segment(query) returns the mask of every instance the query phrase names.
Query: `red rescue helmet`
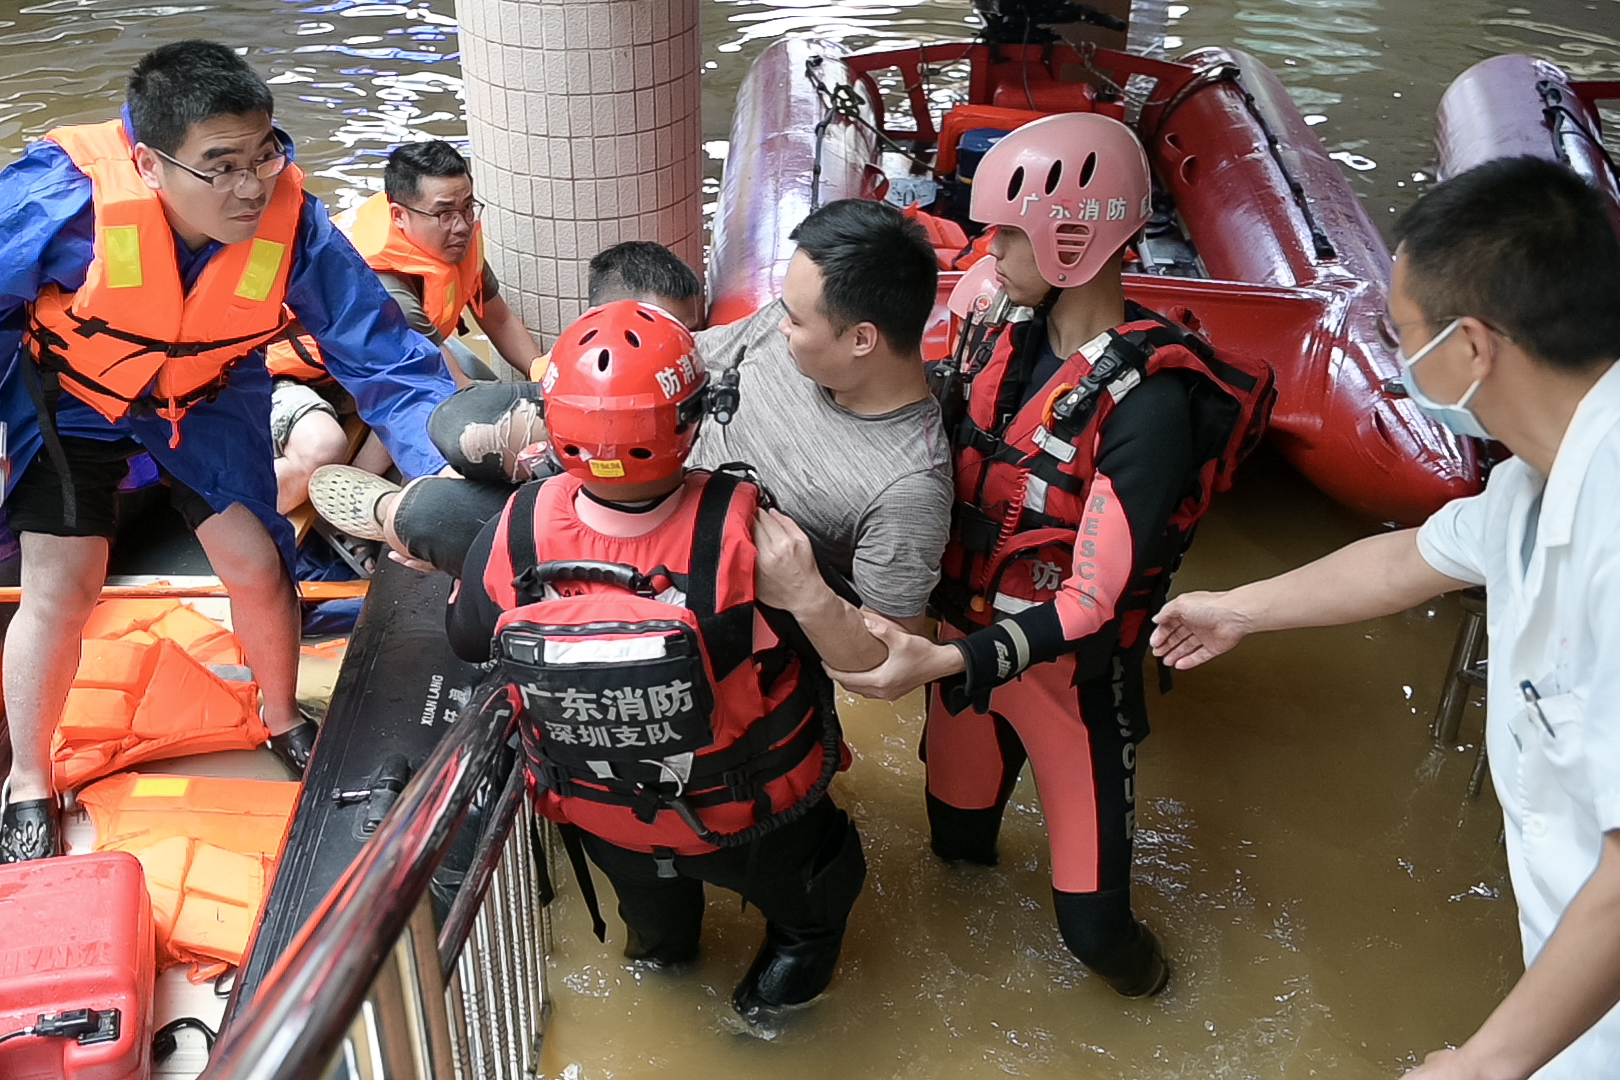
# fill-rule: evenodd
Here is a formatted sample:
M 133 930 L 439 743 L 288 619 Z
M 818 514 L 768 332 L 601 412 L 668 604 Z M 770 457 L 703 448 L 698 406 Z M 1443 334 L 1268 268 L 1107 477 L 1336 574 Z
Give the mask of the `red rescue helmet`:
M 707 400 L 707 374 L 687 328 L 659 308 L 632 300 L 619 300 L 590 309 L 568 326 L 556 340 L 542 381 L 545 420 L 553 454 L 566 472 L 594 482 L 627 485 L 659 480 L 680 469 L 694 445 Z
M 1139 231 L 1151 212 L 1149 167 L 1144 150 L 1131 128 L 1111 118 L 1093 113 L 1061 113 L 1030 122 L 1000 140 L 982 157 L 973 177 L 970 216 L 979 223 L 1017 227 L 1029 236 L 1040 275 L 1053 287 L 1068 288 L 1085 284 Z

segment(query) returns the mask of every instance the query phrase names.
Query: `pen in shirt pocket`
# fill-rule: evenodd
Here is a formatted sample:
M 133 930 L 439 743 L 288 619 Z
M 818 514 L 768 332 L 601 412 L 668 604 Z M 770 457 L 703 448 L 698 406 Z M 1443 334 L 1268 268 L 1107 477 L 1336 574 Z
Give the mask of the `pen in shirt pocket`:
M 1527 679 L 1522 681 L 1518 686 L 1528 708 L 1532 709 L 1549 736 L 1556 739 L 1556 734 L 1546 717 L 1540 703 L 1541 697 L 1531 681 Z

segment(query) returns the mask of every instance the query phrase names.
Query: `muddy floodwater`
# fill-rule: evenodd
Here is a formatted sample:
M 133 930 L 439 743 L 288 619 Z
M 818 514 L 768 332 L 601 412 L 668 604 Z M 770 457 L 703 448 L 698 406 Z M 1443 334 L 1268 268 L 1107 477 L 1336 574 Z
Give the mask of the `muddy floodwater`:
M 579 896 L 565 890 L 555 914 L 554 1016 L 547 1040 L 548 1075 L 640 1077 L 661 1068 L 676 1076 L 747 1078 L 768 1075 L 850 1077 L 1393 1077 L 1425 1051 L 1467 1036 L 1522 970 L 1494 800 L 1464 795 L 1476 747 L 1433 748 L 1426 730 L 1460 612 L 1449 600 L 1360 626 L 1259 639 L 1204 670 L 1178 675 L 1173 693 L 1149 699 L 1154 731 L 1140 752 L 1136 910 L 1161 933 L 1176 969 L 1169 992 L 1151 1003 L 1123 1002 L 1066 953 L 1053 922 L 1040 806 L 1026 770 L 1007 814 L 998 869 L 948 868 L 930 853 L 917 752 L 921 702 L 851 704 L 844 711 L 857 762 L 833 790 L 861 824 L 872 868 L 832 991 L 769 1042 L 735 1034 L 727 1000 L 759 941 L 762 919 L 712 890 L 702 961 L 681 976 L 642 973 L 618 956 L 624 931 L 611 924 L 607 946 L 595 942 Z M 1283 570 L 1366 533 L 1367 526 L 1329 503 L 1273 457 L 1261 459 L 1205 523 L 1178 583 L 1208 589 Z M 1471 706 L 1459 738 L 1476 741 L 1484 710 Z
M 1475 1028 L 1520 973 L 1517 936 L 1493 796 L 1465 797 L 1483 713 L 1471 704 L 1455 746 L 1434 748 L 1427 731 L 1460 612 L 1449 600 L 1364 625 L 1258 639 L 1150 699 L 1154 733 L 1141 750 L 1136 906 L 1165 941 L 1176 970 L 1169 992 L 1153 1002 L 1123 1003 L 1067 955 L 1053 923 L 1039 802 L 1026 775 L 1012 800 L 996 870 L 947 868 L 929 853 L 923 805 L 919 702 L 845 704 L 855 764 L 833 787 L 864 833 L 871 869 L 832 991 L 769 1040 L 736 1034 L 726 1000 L 760 940 L 760 917 L 712 893 L 702 960 L 683 974 L 642 973 L 619 957 L 624 931 L 611 917 L 608 944 L 594 941 L 577 891 L 565 883 L 553 913 L 552 1014 L 543 1060 L 547 1077 L 930 1077 L 1388 1077 Z M 8 159 L 52 125 L 111 116 L 131 63 L 148 47 L 183 36 L 212 36 L 240 46 L 271 79 L 312 188 L 337 209 L 378 186 L 387 148 L 418 133 L 465 140 L 453 2 L 396 4 L 275 0 L 136 4 L 123 0 L 13 1 L 0 7 L 0 147 Z M 1620 0 L 1546 0 L 1516 5 L 1460 0 L 1194 0 L 1169 7 L 1169 50 L 1218 43 L 1249 49 L 1275 68 L 1383 227 L 1433 179 L 1433 110 L 1446 83 L 1474 61 L 1499 51 L 1535 51 L 1586 77 L 1620 78 Z M 856 46 L 954 37 L 969 29 L 967 3 L 703 2 L 708 186 L 716 189 L 735 88 L 759 49 L 785 33 L 814 31 Z M 1264 452 L 1217 503 L 1178 579 L 1178 588 L 1218 588 L 1289 568 L 1379 527 L 1339 509 Z

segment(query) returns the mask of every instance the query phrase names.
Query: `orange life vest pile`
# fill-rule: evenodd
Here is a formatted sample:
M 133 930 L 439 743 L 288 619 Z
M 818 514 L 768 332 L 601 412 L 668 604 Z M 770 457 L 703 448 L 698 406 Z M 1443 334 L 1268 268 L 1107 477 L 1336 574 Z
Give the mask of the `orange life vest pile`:
M 141 862 L 151 900 L 158 967 L 189 962 L 192 981 L 204 981 L 241 962 L 264 899 L 266 885 L 301 787 L 298 783 L 126 773 L 100 781 L 79 793 L 78 802 L 88 810 L 96 829 L 96 851 L 118 850 L 130 853 Z
M 241 648 L 230 631 L 190 608 L 172 600 L 111 600 L 98 603 L 85 628 L 81 661 L 51 747 L 56 787 L 63 792 L 143 761 L 224 750 L 251 749 L 267 740 L 268 732 L 257 713 L 257 684 L 223 678 L 207 665 L 241 665 Z

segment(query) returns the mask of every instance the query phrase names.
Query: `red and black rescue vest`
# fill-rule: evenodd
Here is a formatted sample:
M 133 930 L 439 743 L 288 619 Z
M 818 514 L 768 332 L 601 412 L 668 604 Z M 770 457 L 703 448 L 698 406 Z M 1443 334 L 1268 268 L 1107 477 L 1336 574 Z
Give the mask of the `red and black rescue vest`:
M 1163 602 L 1170 576 L 1214 494 L 1230 487 L 1235 468 L 1263 436 L 1275 398 L 1274 373 L 1265 362 L 1219 354 L 1194 331 L 1196 323 L 1185 309 L 1173 309 L 1171 320 L 1131 303 L 1124 324 L 1108 332 L 1108 342 L 1094 361 L 1082 351 L 1070 356 L 1039 391 L 1022 404 L 1003 401 L 1023 349 L 1042 347 L 1044 324 L 1038 319 L 1004 329 L 988 362 L 970 384 L 966 417 L 952 435 L 957 503 L 935 602 L 947 619 L 966 632 L 994 621 L 998 612 L 1011 614 L 1052 600 L 1072 572 L 1076 542 L 1085 547 L 1085 511 L 1103 424 L 1116 406 L 1142 380 L 1164 371 L 1190 372 L 1193 438 L 1197 467 L 1149 566 L 1137 568 L 1128 594 L 1115 601 L 1115 614 L 1139 623 L 1145 612 Z
M 582 482 L 565 474 L 524 486 L 504 510 L 484 576 L 485 590 L 502 609 L 494 652 L 521 705 L 520 730 L 537 807 L 544 815 L 631 850 L 694 855 L 750 842 L 802 814 L 822 798 L 833 775 L 846 764 L 830 683 L 807 639 L 788 615 L 755 603 L 753 527 L 760 491 L 734 472 L 692 472 L 677 512 L 645 536 L 613 539 L 586 527 L 573 508 Z

